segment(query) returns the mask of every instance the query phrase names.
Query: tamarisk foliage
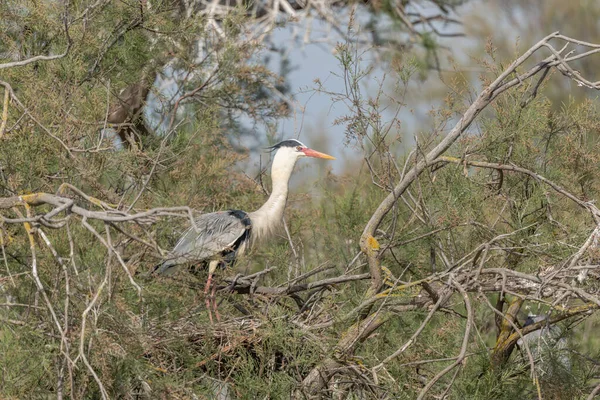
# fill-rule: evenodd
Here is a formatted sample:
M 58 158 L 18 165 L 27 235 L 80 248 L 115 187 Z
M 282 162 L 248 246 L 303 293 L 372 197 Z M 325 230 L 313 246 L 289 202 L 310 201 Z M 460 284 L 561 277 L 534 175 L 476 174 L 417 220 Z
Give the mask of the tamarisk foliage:
M 7 398 L 339 398 L 593 398 L 598 392 L 598 344 L 592 334 L 600 305 L 600 211 L 596 202 L 600 195 L 600 115 L 593 100 L 553 105 L 543 93 L 554 81 L 571 82 L 571 90 L 596 92 L 599 78 L 581 73 L 580 65 L 600 56 L 600 46 L 553 32 L 509 62 L 496 60 L 491 48 L 476 89 L 459 79 L 451 80 L 443 106 L 431 112 L 432 127 L 416 137 L 414 147 L 402 142 L 402 121 L 384 118 L 384 110 L 407 107 L 401 100 L 416 71 L 408 58 L 389 64 L 395 95 L 383 89 L 370 98 L 360 89 L 365 73 L 355 29 L 345 29 L 335 49 L 345 90 L 334 93 L 318 80 L 315 88 L 349 110 L 337 123 L 345 128 L 346 143 L 362 152 L 348 174 L 326 174 L 317 198 L 292 197 L 282 238 L 238 261 L 235 270 L 223 271 L 217 283 L 221 322 L 210 325 L 204 303 L 204 272 L 193 269 L 165 279 L 149 275 L 199 212 L 231 207 L 252 209 L 262 202 L 267 188 L 238 170 L 248 153 L 239 145 L 246 121 L 270 127 L 293 106 L 282 79 L 258 61 L 272 29 L 285 17 L 308 18 L 313 11 L 338 30 L 332 11 L 359 6 L 340 2 L 289 2 L 284 0 L 237 8 L 217 2 L 115 3 L 109 2 L 37 3 L 24 10 L 9 2 L 0 6 L 8 21 L 1 47 L 2 120 L 0 126 L 0 393 Z M 435 2 L 439 17 L 417 15 L 405 3 L 367 6 L 374 16 L 382 12 L 404 27 L 410 40 L 431 43 L 439 19 L 452 25 L 445 2 Z M 550 356 L 526 335 L 553 331 L 552 343 L 567 343 Z M 546 316 L 526 325 L 527 312 Z

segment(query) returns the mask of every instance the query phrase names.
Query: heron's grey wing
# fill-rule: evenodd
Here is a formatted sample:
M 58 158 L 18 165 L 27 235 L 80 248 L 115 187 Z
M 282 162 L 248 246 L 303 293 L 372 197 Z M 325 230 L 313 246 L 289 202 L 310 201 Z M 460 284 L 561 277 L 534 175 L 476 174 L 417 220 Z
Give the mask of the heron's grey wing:
M 198 229 L 191 227 L 186 231 L 175 246 L 171 253 L 171 259 L 166 261 L 158 267 L 156 272 L 161 274 L 168 273 L 174 266 L 188 262 L 207 260 L 228 251 L 235 251 L 234 246 L 239 239 L 246 235 L 249 228 L 249 222 L 246 213 L 235 210 L 226 211 L 204 214 L 194 220 Z
M 198 231 L 191 227 L 182 237 L 176 245 L 172 252 L 175 257 L 184 257 L 191 261 L 201 261 L 213 257 L 218 254 L 229 249 L 246 231 L 246 227 L 242 220 L 228 211 L 205 214 L 195 220 Z

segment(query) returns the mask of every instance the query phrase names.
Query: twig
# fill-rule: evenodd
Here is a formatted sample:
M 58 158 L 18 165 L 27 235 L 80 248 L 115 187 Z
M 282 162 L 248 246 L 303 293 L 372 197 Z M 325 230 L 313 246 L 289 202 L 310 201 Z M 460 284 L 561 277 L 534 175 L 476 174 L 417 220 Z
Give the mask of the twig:
M 457 366 L 462 363 L 466 356 L 467 348 L 469 340 L 471 328 L 474 321 L 474 315 L 471 303 L 468 295 L 464 288 L 455 280 L 451 278 L 451 284 L 456 287 L 462 296 L 467 312 L 467 318 L 463 340 L 459 354 L 454 362 L 445 368 L 433 377 L 422 390 L 416 400 L 422 400 L 426 394 L 438 380 Z
M 109 264 L 111 260 L 111 250 L 107 249 L 108 252 L 104 278 L 98 287 L 94 296 L 86 308 L 82 313 L 81 318 L 81 325 L 79 349 L 79 353 L 74 362 L 80 357 L 92 375 L 99 387 L 103 400 L 108 400 L 109 396 L 102 382 L 89 362 L 85 354 L 85 336 L 87 316 L 98 300 L 102 292 L 108 281 L 109 273 Z
M 0 140 L 2 139 L 4 134 L 8 118 L 9 97 L 9 93 L 8 89 L 4 86 L 4 97 L 3 108 L 0 126 Z
M 600 392 L 600 384 L 598 384 L 592 391 L 588 397 L 587 396 L 587 400 L 593 400 Z
M 5 242 L 4 238 L 6 234 L 3 224 L 0 223 L 0 247 L 2 251 L 2 255 L 4 264 L 8 275 L 10 279 L 11 283 L 13 287 L 17 287 L 15 282 L 12 274 L 9 267 L 5 249 Z M 0 218 L 0 222 L 2 221 Z
M 109 243 L 86 221 L 87 217 L 84 217 L 81 222 L 83 226 L 87 228 L 108 250 L 114 254 L 128 277 L 131 284 L 137 291 L 139 297 L 142 301 L 142 289 L 134 280 L 132 275 L 127 266 L 120 255 L 113 246 Z
M 409 340 L 400 347 L 393 353 L 387 357 L 372 369 L 375 371 L 382 369 L 384 365 L 388 363 L 399 356 L 415 342 L 417 338 L 421 333 L 427 325 L 437 310 L 448 300 L 451 295 L 450 291 L 439 296 L 438 300 L 433 306 L 426 317 L 418 328 L 409 339 Z
M 0 64 L 0 70 L 3 69 L 11 68 L 28 65 L 29 64 L 40 61 L 50 61 L 63 58 L 68 55 L 70 49 L 72 45 L 72 41 L 69 34 L 69 28 L 67 20 L 67 16 L 65 14 L 64 18 L 64 22 L 65 36 L 67 40 L 67 45 L 63 53 L 51 56 L 38 55 L 24 60 Z

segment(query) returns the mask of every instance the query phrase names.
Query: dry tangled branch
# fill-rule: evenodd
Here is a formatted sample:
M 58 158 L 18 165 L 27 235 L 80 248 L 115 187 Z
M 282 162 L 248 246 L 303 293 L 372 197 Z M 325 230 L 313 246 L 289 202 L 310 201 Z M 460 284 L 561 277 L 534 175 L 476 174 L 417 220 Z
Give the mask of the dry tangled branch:
M 136 275 L 137 267 L 149 272 L 149 264 L 165 256 L 153 228 L 163 219 L 184 218 L 194 227 L 194 213 L 190 207 L 164 207 L 138 211 L 132 209 L 142 193 L 130 204 L 115 205 L 90 196 L 70 185 L 62 185 L 56 194 L 38 193 L 0 198 L 0 244 L 7 277 L 0 277 L 0 284 L 22 278 L 9 269 L 10 256 L 27 269 L 20 274 L 33 280 L 36 302 L 32 305 L 6 301 L 6 308 L 24 308 L 32 312 L 48 312 L 42 332 L 56 337 L 60 362 L 56 391 L 77 391 L 75 381 L 82 370 L 98 388 L 98 396 L 109 399 L 111 390 L 103 360 L 94 359 L 94 346 L 106 346 L 106 352 L 119 355 L 121 342 L 128 340 L 126 329 L 135 330 L 143 339 L 139 347 L 145 361 L 162 374 L 179 372 L 178 356 L 169 353 L 168 342 L 177 336 L 203 356 L 193 362 L 201 379 L 216 377 L 226 385 L 242 357 L 259 357 L 269 335 L 259 335 L 264 326 L 276 322 L 302 337 L 300 343 L 319 352 L 320 358 L 304 366 L 282 355 L 274 358 L 270 366 L 273 370 L 297 367 L 295 398 L 317 398 L 336 394 L 342 397 L 358 387 L 367 398 L 392 398 L 387 389 L 396 383 L 397 369 L 436 365 L 424 375 L 415 374 L 420 381 L 411 388 L 420 398 L 448 396 L 460 373 L 466 372 L 475 336 L 480 335 L 482 324 L 477 315 L 478 306 L 496 318 L 497 332 L 495 344 L 489 351 L 492 368 L 503 369 L 521 339 L 524 345 L 529 373 L 540 399 L 542 394 L 535 349 L 531 349 L 524 336 L 558 323 L 587 317 L 600 308 L 599 286 L 600 264 L 594 256 L 600 240 L 600 211 L 595 204 L 539 171 L 507 162 L 494 162 L 477 153 L 454 157 L 448 155 L 476 118 L 502 94 L 520 88 L 535 78 L 520 106 L 527 107 L 553 69 L 580 85 L 599 90 L 600 83 L 584 77 L 572 67 L 573 63 L 600 52 L 600 46 L 553 33 L 534 45 L 491 82 L 468 107 L 453 128 L 427 152 L 421 148 L 411 152 L 404 171 L 398 171 L 393 185 L 364 228 L 360 242 L 361 254 L 346 265 L 318 268 L 280 283 L 269 279 L 277 269 L 271 266 L 260 271 L 225 279 L 219 287 L 220 295 L 238 314 L 219 325 L 198 327 L 194 319 L 205 312 L 194 299 L 177 325 L 155 311 L 146 299 L 152 283 L 142 286 L 143 274 Z M 486 225 L 469 217 L 440 227 L 424 200 L 421 185 L 429 173 L 447 172 L 452 168 L 466 179 L 475 179 L 483 171 L 527 178 L 544 188 L 544 196 L 556 198 L 581 213 L 582 232 L 571 232 L 553 216 L 549 203 L 541 207 L 547 223 L 567 232 L 568 241 L 559 252 L 550 255 L 534 238 L 540 222 L 498 225 L 508 212 L 493 210 L 494 221 Z M 461 339 L 446 357 L 415 356 L 439 315 L 449 314 Z M 366 364 L 356 355 L 388 325 L 404 322 L 412 312 L 422 318 L 405 333 L 406 338 L 387 347 L 385 356 L 372 357 Z M 119 277 L 135 290 L 139 306 L 139 316 L 112 298 Z M 87 235 L 86 245 L 102 248 L 102 260 L 87 260 L 102 273 L 89 273 L 91 267 L 78 261 L 76 242 Z M 309 6 L 284 1 L 271 4 L 272 13 L 257 8 L 252 11 L 269 21 Z M 114 307 L 131 322 L 126 328 L 100 329 L 104 307 Z M 518 320 L 525 303 L 541 305 L 547 310 L 548 319 L 525 326 Z M 29 254 L 8 254 L 7 244 L 23 224 Z M 414 243 L 428 243 L 431 253 L 405 260 L 394 252 Z M 406 225 L 419 224 L 422 229 L 407 230 L 406 236 L 398 237 L 399 214 L 394 214 L 388 231 L 384 224 L 401 205 L 406 206 Z M 462 247 L 440 238 L 468 228 L 476 233 Z M 39 261 L 46 256 L 57 265 L 58 280 L 40 274 Z M 230 6 L 215 2 L 200 5 L 214 19 Z M 21 313 L 19 318 L 1 316 L 3 322 L 24 327 L 34 324 Z M 426 19 L 410 21 L 410 14 L 399 8 L 407 25 L 428 24 Z M 342 305 L 335 302 L 344 289 L 355 291 Z M 519 264 L 528 254 L 536 257 L 537 266 Z M 531 59 L 546 50 L 550 55 L 530 67 Z M 575 55 L 568 46 L 586 47 L 584 52 Z M 385 264 L 401 266 L 397 277 Z M 431 271 L 419 264 L 430 256 Z M 597 386 L 588 390 L 591 399 L 598 390 Z M 506 209 L 515 202 L 506 196 Z M 147 189 L 148 178 L 140 191 Z M 429 182 L 435 187 L 435 175 Z M 496 295 L 496 305 L 489 299 Z M 217 343 L 208 350 L 202 347 Z M 286 236 L 293 242 L 289 229 Z
M 537 75 L 541 76 L 522 103 L 523 108 L 535 96 L 550 70 L 555 69 L 581 86 L 600 90 L 600 83 L 585 78 L 570 66 L 573 62 L 600 52 L 600 45 L 579 41 L 555 32 L 541 40 L 516 60 L 479 94 L 455 125 L 438 144 L 425 154 L 411 153 L 413 166 L 405 173 L 372 215 L 363 232 L 360 243 L 362 251 L 367 258 L 371 277 L 371 285 L 366 298 L 376 298 L 384 285 L 384 272 L 381 266 L 382 253 L 380 243 L 375 237 L 383 220 L 423 172 L 441 162 L 508 171 L 527 175 L 547 185 L 553 190 L 571 200 L 589 214 L 593 223 L 588 239 L 568 257 L 534 276 L 505 268 L 485 268 L 493 252 L 503 252 L 512 246 L 507 236 L 501 235 L 489 242 L 482 244 L 458 260 L 446 265 L 446 271 L 431 275 L 421 281 L 451 289 L 453 284 L 443 282 L 446 278 L 457 284 L 453 287 L 463 295 L 467 292 L 484 293 L 494 292 L 503 297 L 508 294 L 524 299 L 550 305 L 562 318 L 592 312 L 598 308 L 600 301 L 594 289 L 590 292 L 578 287 L 578 278 L 581 270 L 589 270 L 585 265 L 576 265 L 591 243 L 597 243 L 600 224 L 599 210 L 592 201 L 584 201 L 541 175 L 515 165 L 502 165 L 443 156 L 470 126 L 478 115 L 501 94 L 520 86 Z M 502 332 L 511 338 L 501 346 L 503 349 L 500 364 L 506 360 L 519 337 L 541 327 L 537 325 L 522 332 L 513 324 L 505 327 Z M 316 368 L 304 384 L 314 396 L 327 386 L 327 380 L 322 380 L 324 365 Z M 551 54 L 540 62 L 522 72 L 526 62 L 543 50 L 549 50 Z M 449 367 L 430 381 L 421 394 L 424 395 L 439 378 L 453 369 Z M 444 298 L 438 294 L 438 301 L 433 310 L 443 305 L 449 297 Z M 584 46 L 587 50 L 577 54 L 569 47 Z M 368 321 L 372 314 L 363 313 L 362 317 Z M 458 360 L 465 356 L 464 344 Z M 419 329 L 407 345 L 419 335 Z M 440 254 L 444 258 L 444 249 L 439 249 Z M 375 371 L 383 367 L 384 362 L 377 367 Z M 560 48 L 556 48 L 554 43 L 560 43 Z M 404 346 L 397 353 L 403 352 Z

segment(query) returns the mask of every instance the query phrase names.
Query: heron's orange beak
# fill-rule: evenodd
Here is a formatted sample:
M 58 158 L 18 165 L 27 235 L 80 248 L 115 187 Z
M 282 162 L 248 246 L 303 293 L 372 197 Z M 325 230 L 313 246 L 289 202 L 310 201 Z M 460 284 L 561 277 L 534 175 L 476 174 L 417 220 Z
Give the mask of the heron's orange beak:
M 319 152 L 309 148 L 307 148 L 303 150 L 303 152 L 307 157 L 320 158 L 324 159 L 335 160 L 335 157 L 329 155 L 324 153 Z

